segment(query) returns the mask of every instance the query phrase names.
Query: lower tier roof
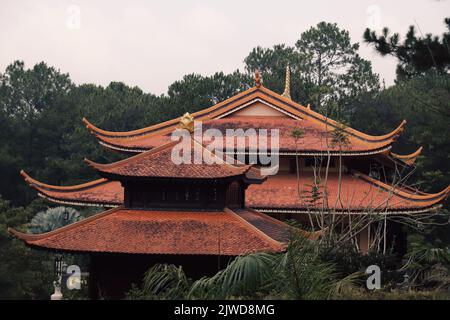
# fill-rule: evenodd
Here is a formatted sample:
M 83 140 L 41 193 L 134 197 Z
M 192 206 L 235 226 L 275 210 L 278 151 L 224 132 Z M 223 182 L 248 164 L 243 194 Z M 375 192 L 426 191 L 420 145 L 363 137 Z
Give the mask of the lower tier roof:
M 9 229 L 12 234 L 30 246 L 72 252 L 99 252 L 143 254 L 220 255 L 234 256 L 256 252 L 278 252 L 283 251 L 291 229 L 288 225 L 265 215 L 251 210 L 240 210 L 236 212 L 226 208 L 221 212 L 161 211 L 131 210 L 118 207 L 50 232 L 41 234 L 28 234 Z
M 351 212 L 360 213 L 364 212 L 401 213 L 426 212 L 433 209 L 449 195 L 449 188 L 438 194 L 415 193 L 411 190 L 407 191 L 401 186 L 391 186 L 363 174 L 343 174 L 340 185 L 338 173 L 331 173 L 325 183 L 324 177 L 319 181 L 315 181 L 313 177 L 301 175 L 299 183 L 296 176 L 291 174 L 272 176 L 268 178 L 266 182 L 258 186 L 249 186 L 246 193 L 246 205 L 260 211 L 277 213 L 286 212 L 300 212 L 321 211 L 327 208 L 342 212 Z
M 436 194 L 429 194 L 398 186 L 391 186 L 359 173 L 349 174 L 343 174 L 341 185 L 340 197 L 337 202 L 338 194 L 339 178 L 337 173 L 330 173 L 326 185 L 328 197 L 328 207 L 339 211 L 364 212 L 374 211 L 381 212 L 421 212 L 430 211 L 443 202 L 450 192 L 450 187 Z M 246 206 L 267 212 L 301 212 L 323 210 L 325 205 L 324 201 L 325 181 L 316 182 L 317 188 L 315 198 L 313 193 L 314 180 L 311 173 L 307 174 L 301 173 L 299 185 L 295 174 L 280 174 L 268 177 L 267 181 L 259 185 L 250 185 L 246 192 Z M 22 171 L 24 178 L 31 186 L 37 190 L 39 195 L 53 202 L 74 205 L 87 205 L 112 207 L 122 205 L 124 201 L 124 192 L 120 182 L 101 179 L 77 186 L 66 187 L 50 186 L 37 181 Z

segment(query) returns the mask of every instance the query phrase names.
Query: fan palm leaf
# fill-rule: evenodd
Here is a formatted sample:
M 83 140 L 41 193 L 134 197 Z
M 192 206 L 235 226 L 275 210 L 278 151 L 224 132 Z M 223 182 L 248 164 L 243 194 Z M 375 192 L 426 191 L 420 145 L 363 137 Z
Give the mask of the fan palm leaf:
M 29 232 L 37 234 L 48 232 L 54 230 L 82 219 L 82 217 L 78 211 L 72 208 L 68 207 L 61 207 L 50 208 L 44 211 L 39 212 L 35 215 L 31 221 L 29 228 Z

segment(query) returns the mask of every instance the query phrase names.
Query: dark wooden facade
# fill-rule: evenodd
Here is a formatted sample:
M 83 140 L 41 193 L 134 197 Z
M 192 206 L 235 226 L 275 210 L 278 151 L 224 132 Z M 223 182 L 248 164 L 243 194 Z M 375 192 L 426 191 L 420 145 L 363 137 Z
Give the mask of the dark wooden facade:
M 204 276 L 212 276 L 220 270 L 226 267 L 230 260 L 235 258 L 230 256 L 204 255 L 154 255 L 132 254 L 102 253 L 90 253 L 89 287 L 89 295 L 91 299 L 123 299 L 134 283 L 135 285 L 141 286 L 145 272 L 151 267 L 156 264 L 172 264 L 178 266 L 182 266 L 185 273 L 190 279 L 198 279 Z
M 155 181 L 123 181 L 125 196 L 125 207 L 136 209 L 172 209 L 176 210 L 180 209 L 187 210 L 222 210 L 226 207 L 233 208 L 243 208 L 245 204 L 245 191 L 247 184 L 240 179 L 232 180 L 228 179 L 207 181 L 184 179 L 180 180 L 165 181 L 161 180 Z

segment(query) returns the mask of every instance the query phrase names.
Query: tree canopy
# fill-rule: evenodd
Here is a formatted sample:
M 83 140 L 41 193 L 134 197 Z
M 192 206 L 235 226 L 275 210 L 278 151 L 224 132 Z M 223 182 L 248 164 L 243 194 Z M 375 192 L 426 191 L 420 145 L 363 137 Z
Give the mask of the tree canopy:
M 398 59 L 397 72 L 397 78 L 402 79 L 409 78 L 429 72 L 432 70 L 441 74 L 447 74 L 450 67 L 450 17 L 444 20 L 447 30 L 441 37 L 430 34 L 422 35 L 419 27 L 419 35 L 417 35 L 417 28 L 411 24 L 402 43 L 400 37 L 398 33 L 391 34 L 388 27 L 383 28 L 382 33 L 379 35 L 374 31 L 367 28 L 364 33 L 364 41 L 374 46 L 377 51 L 382 55 L 392 55 Z

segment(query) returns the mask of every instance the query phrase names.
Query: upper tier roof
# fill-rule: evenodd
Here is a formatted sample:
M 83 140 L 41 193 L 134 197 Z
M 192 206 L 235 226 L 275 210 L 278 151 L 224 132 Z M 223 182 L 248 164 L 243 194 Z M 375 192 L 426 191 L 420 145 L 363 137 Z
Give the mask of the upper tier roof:
M 281 153 L 292 151 L 323 153 L 329 150 L 338 150 L 338 146 L 332 147 L 329 137 L 331 131 L 342 127 L 339 123 L 270 90 L 262 86 L 256 86 L 211 107 L 192 114 L 197 121 L 201 121 L 210 127 L 218 126 L 224 128 L 227 124 L 237 129 L 242 125 L 259 128 L 272 129 L 279 128 L 282 132 L 280 144 L 282 148 Z M 102 145 L 115 150 L 131 153 L 138 153 L 158 146 L 167 141 L 171 132 L 178 127 L 179 118 L 137 130 L 125 132 L 111 132 L 97 128 L 86 119 L 83 119 L 87 127 L 100 141 Z M 407 121 L 403 121 L 396 129 L 386 135 L 378 136 L 369 135 L 348 127 L 344 129 L 348 135 L 350 143 L 347 151 L 344 147 L 343 154 L 370 154 L 387 152 L 391 148 L 391 144 L 403 130 Z M 235 112 L 241 111 L 255 103 L 260 103 L 288 117 L 288 118 L 265 117 L 266 119 L 251 117 L 245 119 L 233 117 Z M 290 133 L 294 128 L 302 128 L 305 132 L 305 136 L 299 140 L 300 144 L 297 151 Z
M 90 217 L 80 221 L 44 234 L 28 234 L 9 229 L 11 233 L 31 246 L 73 252 L 101 252 L 143 254 L 222 255 L 234 256 L 256 252 L 279 252 L 284 250 L 285 246 L 284 241 L 288 240 L 290 227 L 283 223 L 258 212 L 243 210 L 236 212 L 226 208 L 223 212 L 202 212 L 160 211 L 130 210 L 119 207 Z
M 220 156 L 209 151 L 193 139 L 189 137 L 190 149 L 190 161 L 187 163 L 175 163 L 172 158 L 177 146 L 181 146 L 182 142 L 176 141 L 170 142 L 158 147 L 142 153 L 114 163 L 108 164 L 100 164 L 87 160 L 88 164 L 98 171 L 103 176 L 116 178 L 120 180 L 120 177 L 137 178 L 150 178 L 193 179 L 201 180 L 210 179 L 217 179 L 242 176 L 254 182 L 260 182 L 264 180 L 263 176 L 259 175 L 256 169 L 251 170 L 252 166 L 239 163 L 227 163 L 226 159 L 233 160 L 232 158 Z
M 419 212 L 430 211 L 444 201 L 450 192 L 450 186 L 439 193 L 431 194 L 416 191 L 409 188 L 393 187 L 362 174 L 356 173 L 343 175 L 341 189 L 341 202 L 338 202 L 337 210 L 347 212 L 366 212 L 370 211 L 394 213 L 405 212 Z M 313 182 L 312 173 L 308 176 L 303 173 L 300 179 L 300 197 L 298 193 L 296 175 L 290 174 L 282 174 L 271 176 L 261 185 L 252 185 L 246 191 L 246 206 L 269 212 L 305 212 L 309 210 L 316 211 L 323 209 L 323 198 L 313 203 L 311 196 L 311 190 Z M 78 186 L 66 187 L 49 186 L 35 180 L 23 173 L 27 182 L 38 191 L 39 195 L 48 199 L 53 202 L 78 205 L 116 206 L 123 204 L 123 188 L 119 182 L 102 179 Z M 327 186 L 330 208 L 334 208 L 338 186 L 338 175 L 332 172 L 328 179 Z M 319 186 L 319 193 L 323 193 L 323 181 Z

